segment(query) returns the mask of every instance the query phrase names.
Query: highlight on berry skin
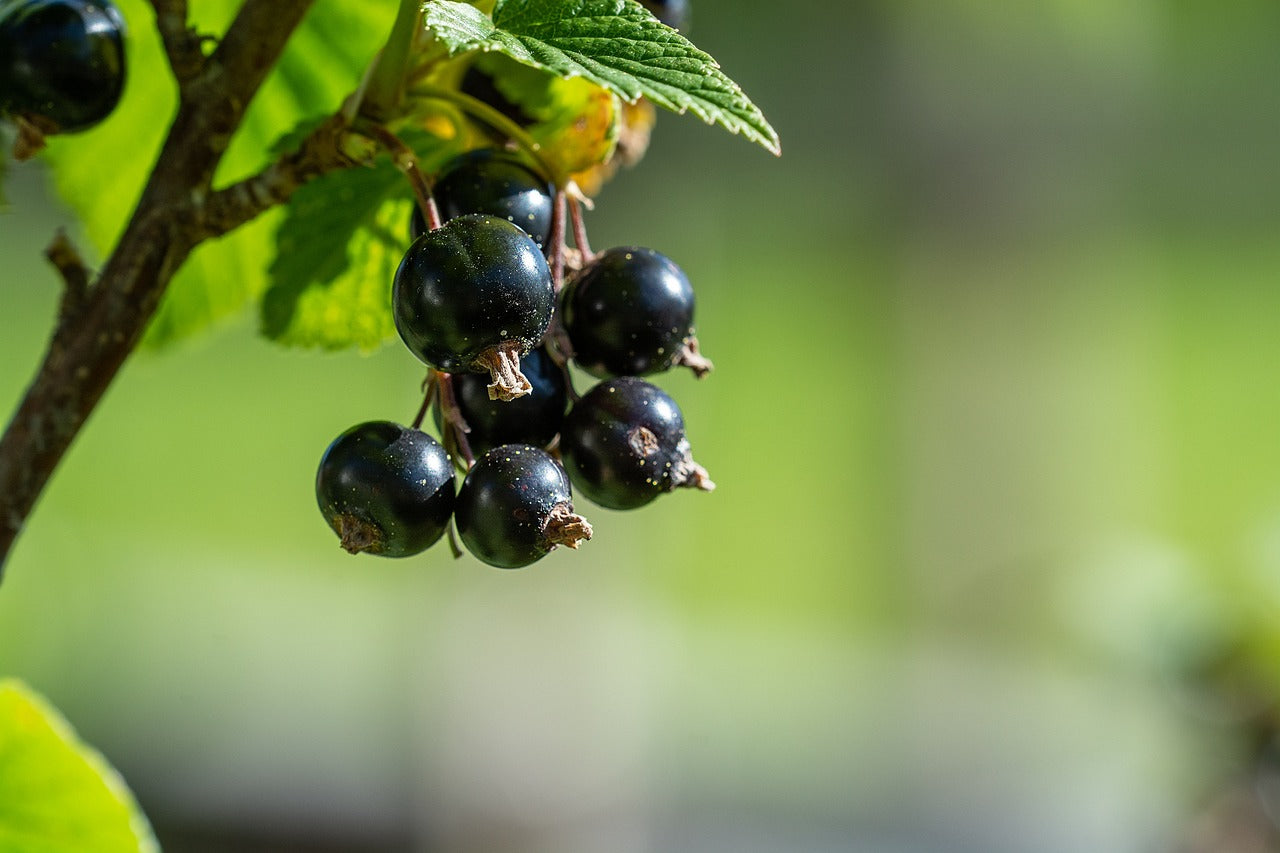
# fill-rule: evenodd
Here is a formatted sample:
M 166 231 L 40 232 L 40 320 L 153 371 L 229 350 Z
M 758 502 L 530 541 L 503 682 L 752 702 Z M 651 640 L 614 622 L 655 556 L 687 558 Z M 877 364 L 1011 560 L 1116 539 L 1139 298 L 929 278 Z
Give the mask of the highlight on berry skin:
M 592 538 L 592 527 L 586 519 L 574 512 L 570 482 L 563 469 L 546 451 L 527 445 L 513 444 L 496 447 L 479 458 L 468 473 L 458 494 L 456 521 L 458 532 L 467 550 L 479 560 L 498 568 L 521 568 L 541 559 L 560 545 L 576 549 L 580 542 Z
M 364 553 L 387 557 L 407 557 L 421 553 L 441 539 L 448 527 L 456 499 L 453 461 L 444 449 L 431 435 L 384 420 L 359 424 L 342 433 L 325 451 L 318 468 L 315 489 L 320 511 L 346 551 L 353 554 Z
M 571 343 L 575 364 L 597 377 L 652 375 L 680 365 L 689 368 L 700 378 L 712 369 L 712 363 L 701 355 L 694 327 L 695 296 L 686 274 L 670 258 L 651 249 L 638 247 L 616 247 L 599 254 L 568 283 L 561 295 L 562 323 Z
M 636 509 L 679 487 L 711 492 L 715 487 L 706 470 L 693 460 L 690 443 L 685 434 L 683 416 L 674 400 L 662 390 L 644 380 L 632 377 L 619 377 L 598 384 L 570 409 L 561 436 L 561 454 L 572 483 L 592 502 L 609 509 Z
M 90 129 L 111 114 L 122 96 L 126 76 L 124 19 L 111 0 L 12 0 L 0 4 L 0 113 L 21 119 L 41 134 L 72 133 Z
M 522 229 L 502 219 L 478 213 L 455 218 L 415 239 L 394 275 L 392 302 L 395 325 L 408 349 L 426 364 L 448 373 L 479 372 L 491 375 L 487 389 L 491 399 L 512 400 L 530 393 L 533 388 L 520 369 L 518 360 L 540 343 L 550 323 L 555 299 L 550 270 L 538 246 Z

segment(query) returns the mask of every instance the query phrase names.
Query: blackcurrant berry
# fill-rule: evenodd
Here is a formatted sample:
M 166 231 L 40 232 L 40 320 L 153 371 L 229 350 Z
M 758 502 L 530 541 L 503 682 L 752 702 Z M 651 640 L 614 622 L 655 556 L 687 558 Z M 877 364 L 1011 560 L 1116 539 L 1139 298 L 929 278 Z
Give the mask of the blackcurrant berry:
M 559 545 L 577 548 L 579 542 L 592 536 L 591 524 L 574 512 L 569 480 L 560 465 L 545 451 L 528 445 L 513 444 L 496 447 L 479 458 L 468 473 L 459 492 L 455 517 L 459 535 L 469 551 L 484 563 L 501 568 L 519 568 L 535 562 Z
M 526 444 L 543 447 L 549 445 L 560 431 L 567 405 L 567 392 L 564 373 L 543 348 L 539 346 L 520 360 L 520 369 L 532 385 L 531 393 L 512 402 L 494 401 L 488 396 L 486 378 L 479 374 L 459 374 L 453 378 L 453 389 L 458 408 L 469 429 L 467 436 L 472 451 L 479 454 L 503 444 Z M 435 412 L 436 423 L 440 427 L 442 419 L 438 406 Z
M 442 221 L 466 214 L 486 214 L 508 220 L 528 233 L 541 249 L 545 246 L 551 227 L 553 197 L 550 185 L 539 177 L 514 153 L 501 150 L 477 149 L 460 156 L 443 169 L 432 190 Z M 414 206 L 413 233 L 415 238 L 428 229 L 420 207 Z
M 410 351 L 427 364 L 449 373 L 490 372 L 492 381 L 488 387 L 491 398 L 509 400 L 529 393 L 532 387 L 519 369 L 519 358 L 537 345 L 548 327 L 554 306 L 554 294 L 549 267 L 533 240 L 521 229 L 503 219 L 474 214 L 457 217 L 413 241 L 395 275 L 392 300 L 395 325 Z
M 44 132 L 74 132 L 90 128 L 110 114 L 122 95 L 125 79 L 124 19 L 110 0 L 22 0 L 0 8 L 0 111 L 29 118 Z
M 689 7 L 688 0 L 641 0 L 639 1 L 663 23 L 678 30 L 684 30 L 687 21 Z
M 459 87 L 463 93 L 491 106 L 518 125 L 526 128 L 533 124 L 535 119 L 524 112 L 520 106 L 509 99 L 497 87 L 493 76 L 473 63 L 468 67 L 461 80 Z
M 562 322 L 572 344 L 575 363 L 596 376 L 647 375 L 663 371 L 677 364 L 688 366 L 700 377 L 710 370 L 712 364 L 699 354 L 693 324 L 695 303 L 693 290 L 683 271 L 667 257 L 649 248 L 621 247 L 604 251 L 569 282 L 562 295 Z
M 634 509 L 679 486 L 709 491 L 715 488 L 704 469 L 693 461 L 680 409 L 664 391 L 641 379 L 622 377 L 599 383 L 571 408 L 562 430 L 560 447 L 564 463 L 574 485 L 592 502 L 611 509 Z
M 389 557 L 407 557 L 421 552 L 436 542 L 446 530 L 455 502 L 454 468 L 450 457 L 436 440 L 423 432 L 388 422 L 366 422 L 347 430 L 328 447 L 320 463 L 316 481 L 317 502 L 328 524 L 340 536 L 342 547 L 353 554 L 363 552 Z

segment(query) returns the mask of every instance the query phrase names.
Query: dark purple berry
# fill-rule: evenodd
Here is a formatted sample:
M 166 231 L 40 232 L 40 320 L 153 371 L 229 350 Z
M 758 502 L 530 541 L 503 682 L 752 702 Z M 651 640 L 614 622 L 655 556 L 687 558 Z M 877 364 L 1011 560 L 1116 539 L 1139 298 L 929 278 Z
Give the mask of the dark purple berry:
M 700 376 L 710 370 L 710 362 L 700 356 L 693 326 L 695 303 L 693 290 L 683 271 L 667 257 L 649 248 L 619 247 L 602 252 L 567 285 L 562 296 L 563 324 L 573 346 L 575 363 L 596 376 L 642 376 L 664 371 L 677 364 L 689 366 Z
M 24 116 L 45 132 L 73 132 L 87 129 L 108 116 L 121 98 L 125 80 L 124 19 L 110 0 L 23 0 L 0 7 L 0 112 Z
M 324 517 L 349 553 L 368 553 L 389 557 L 407 557 L 421 552 L 439 540 L 446 529 L 455 503 L 454 469 L 449 455 L 435 439 L 420 431 L 384 421 L 363 423 L 346 431 L 329 446 L 321 460 L 316 479 L 317 500 Z
M 544 247 L 550 233 L 553 201 L 552 188 L 525 164 L 516 154 L 502 150 L 478 149 L 463 154 L 444 167 L 432 190 L 442 221 L 468 214 L 486 214 L 510 221 L 529 234 L 540 249 Z M 414 238 L 428 230 L 421 209 L 414 206 L 413 232 Z
M 487 387 L 491 396 L 507 400 L 528 394 L 532 386 L 519 370 L 519 358 L 538 344 L 549 325 L 554 305 L 554 294 L 548 265 L 535 243 L 523 230 L 502 219 L 484 215 L 462 215 L 413 241 L 395 275 L 392 300 L 395 324 L 407 347 L 422 361 L 446 373 L 490 372 L 493 382 Z
M 564 463 L 574 485 L 592 502 L 611 509 L 637 508 L 680 486 L 710 491 L 715 488 L 704 469 L 693 461 L 680 410 L 665 392 L 642 379 L 623 377 L 599 383 L 571 408 L 562 430 L 560 447 Z
M 560 544 L 575 548 L 581 540 L 592 538 L 591 525 L 574 513 L 569 480 L 558 463 L 546 451 L 527 445 L 512 444 L 496 447 L 479 458 L 468 473 L 459 492 L 455 518 L 459 535 L 468 550 L 484 563 L 501 568 L 518 568 L 534 563 Z
M 496 86 L 494 77 L 486 71 L 480 68 L 473 62 L 467 69 L 462 78 L 459 88 L 465 94 L 491 106 L 518 125 L 526 128 L 533 124 L 535 119 L 524 112 L 520 106 L 509 99 Z
M 543 348 L 539 346 L 521 359 L 520 368 L 533 387 L 529 394 L 509 402 L 490 399 L 487 389 L 487 377 L 477 374 L 459 374 L 453 378 L 453 389 L 458 408 L 469 429 L 467 436 L 472 451 L 479 454 L 503 444 L 527 444 L 542 447 L 548 446 L 560 431 L 567 405 L 567 391 L 564 373 Z M 441 414 L 438 406 L 434 414 L 437 425 L 441 425 Z

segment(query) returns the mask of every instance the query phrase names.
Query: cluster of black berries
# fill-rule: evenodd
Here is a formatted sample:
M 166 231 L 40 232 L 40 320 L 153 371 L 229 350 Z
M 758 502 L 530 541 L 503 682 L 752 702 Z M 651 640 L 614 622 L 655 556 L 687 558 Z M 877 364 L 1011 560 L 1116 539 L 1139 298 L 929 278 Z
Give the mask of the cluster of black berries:
M 89 128 L 104 119 L 115 108 L 123 91 L 125 76 L 124 21 L 117 8 L 108 0 L 0 0 L 0 114 L 21 118 L 43 134 L 74 132 Z
M 694 296 L 686 276 L 671 260 L 647 248 L 616 248 L 592 257 L 576 203 L 570 204 L 578 246 L 571 258 L 572 273 L 563 283 L 565 212 L 552 188 L 512 152 L 484 150 L 467 153 L 442 171 L 427 207 L 437 226 L 419 209 L 413 224 L 415 237 L 397 271 L 391 295 L 396 326 L 409 351 L 431 367 L 423 409 L 411 428 L 384 422 L 363 423 L 340 436 L 324 454 L 316 481 L 321 510 L 347 550 L 399 557 L 419 553 L 443 537 L 452 516 L 463 545 L 480 560 L 505 569 L 529 565 L 559 545 L 574 547 L 593 534 L 589 523 L 574 511 L 570 482 L 595 504 L 614 509 L 636 508 L 677 487 L 715 488 L 704 470 L 693 461 L 679 408 L 666 393 L 639 377 L 684 364 L 702 376 L 711 366 L 699 353 L 693 327 Z M 567 366 L 570 361 L 603 381 L 579 398 Z M 443 443 L 418 430 L 430 401 Z M 455 495 L 453 457 L 462 461 L 466 477 Z

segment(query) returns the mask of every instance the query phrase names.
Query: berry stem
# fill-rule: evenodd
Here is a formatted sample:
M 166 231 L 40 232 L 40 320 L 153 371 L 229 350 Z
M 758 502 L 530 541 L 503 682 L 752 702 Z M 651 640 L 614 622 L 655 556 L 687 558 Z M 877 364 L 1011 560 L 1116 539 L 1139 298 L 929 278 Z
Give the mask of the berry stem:
M 565 246 L 565 217 L 566 195 L 563 189 L 557 188 L 554 199 L 552 212 L 551 229 L 548 239 L 551 253 L 548 259 L 552 277 L 554 292 L 559 293 L 563 286 L 564 274 Z
M 548 354 L 561 372 L 564 378 L 567 393 L 571 402 L 576 403 L 581 397 L 575 389 L 568 363 L 573 354 L 572 347 L 567 334 L 560 322 L 560 315 L 557 310 L 553 317 L 545 339 Z
M 411 148 L 396 135 L 382 124 L 364 119 L 359 119 L 352 128 L 358 132 L 368 136 L 378 142 L 391 156 L 394 163 L 404 174 L 424 215 L 429 230 L 434 230 L 442 226 L 441 218 L 431 190 L 431 184 L 419 167 L 416 155 Z
M 443 425 L 442 430 L 447 436 L 468 469 L 475 463 L 475 456 L 466 437 L 470 430 L 462 414 L 457 402 L 450 374 L 433 370 L 437 378 L 438 390 Z
M 454 518 L 450 518 L 449 523 L 446 529 L 447 533 L 447 538 L 451 553 L 455 560 L 462 558 L 464 553 L 458 542 Z
M 568 207 L 572 223 L 575 244 L 582 255 L 580 263 L 584 266 L 590 263 L 594 256 L 589 244 L 580 200 L 575 196 L 568 196 Z
M 424 398 L 412 422 L 411 426 L 415 429 L 420 429 L 425 418 L 426 414 L 435 398 L 437 390 L 436 372 L 430 369 L 423 383 Z

